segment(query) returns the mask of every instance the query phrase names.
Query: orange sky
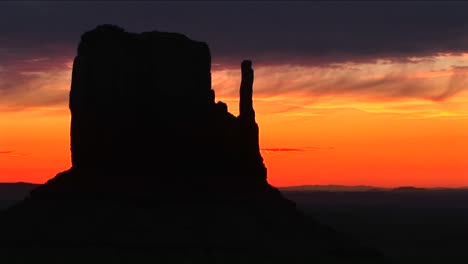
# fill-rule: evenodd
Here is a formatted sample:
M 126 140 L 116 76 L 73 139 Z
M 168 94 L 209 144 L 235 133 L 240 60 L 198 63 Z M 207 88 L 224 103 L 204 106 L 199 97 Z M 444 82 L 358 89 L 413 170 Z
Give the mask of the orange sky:
M 320 67 L 291 65 L 255 65 L 254 104 L 260 129 L 260 144 L 268 172 L 268 181 L 276 186 L 315 184 L 368 185 L 390 187 L 408 185 L 421 187 L 442 186 L 451 187 L 468 186 L 468 55 L 451 55 L 447 54 L 429 59 L 418 59 L 408 62 L 379 61 L 370 63 L 333 65 Z M 20 84 L 23 94 L 0 102 L 0 182 L 23 181 L 41 183 L 70 167 L 69 136 L 69 126 L 70 118 L 67 106 L 67 97 L 70 84 L 71 57 L 65 67 L 49 67 L 46 71 L 26 69 L 21 74 L 36 76 Z M 238 94 L 240 72 L 237 67 L 224 67 L 218 64 L 212 71 L 216 99 L 226 102 L 231 113 L 237 114 Z M 50 98 L 63 98 L 53 105 L 31 101 L 37 98 Z

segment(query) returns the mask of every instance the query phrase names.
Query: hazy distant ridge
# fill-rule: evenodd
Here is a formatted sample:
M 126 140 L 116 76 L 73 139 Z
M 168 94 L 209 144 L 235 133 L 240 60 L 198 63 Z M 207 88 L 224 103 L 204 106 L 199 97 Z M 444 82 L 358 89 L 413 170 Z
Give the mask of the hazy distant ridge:
M 327 191 L 334 192 L 341 191 L 339 192 L 346 191 L 379 191 L 390 190 L 390 188 L 382 188 L 370 186 L 362 185 L 351 186 L 337 185 L 299 185 L 301 186 L 296 186 L 280 187 L 278 188 L 282 191 Z
M 277 187 L 281 191 L 316 191 L 339 192 L 355 192 L 378 191 L 411 191 L 434 190 L 468 190 L 468 187 L 452 188 L 441 187 L 427 188 L 421 188 L 409 186 L 404 186 L 396 188 L 390 188 L 378 187 L 363 185 L 350 186 L 340 185 L 300 185 L 298 186 Z M 0 200 L 20 200 L 24 198 L 31 190 L 40 185 L 40 184 L 29 183 L 23 182 L 19 182 L 15 183 L 0 183 Z
M 40 185 L 38 184 L 28 183 L 22 182 L 18 182 L 16 183 L 0 183 L 0 200 L 21 200 L 28 195 L 30 191 Z
M 432 191 L 451 190 L 468 190 L 468 187 L 452 188 L 441 187 L 427 188 L 422 188 L 410 186 L 403 186 L 395 188 L 376 187 L 364 185 L 349 186 L 339 185 L 302 185 L 298 186 L 278 187 L 282 191 L 316 191 L 339 192 L 356 192 L 379 191 L 423 191 L 428 190 Z

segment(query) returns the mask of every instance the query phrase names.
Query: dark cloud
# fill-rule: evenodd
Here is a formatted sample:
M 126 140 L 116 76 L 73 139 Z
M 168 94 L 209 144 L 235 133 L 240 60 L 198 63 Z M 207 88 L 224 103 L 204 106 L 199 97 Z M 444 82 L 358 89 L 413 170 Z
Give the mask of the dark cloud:
M 259 63 L 308 63 L 317 64 L 350 61 L 365 61 L 381 58 L 409 61 L 412 57 L 431 56 L 438 53 L 456 53 L 468 51 L 468 3 L 460 2 L 356 2 L 243 2 L 173 2 L 64 2 L 40 2 L 1 3 L 0 20 L 0 48 L 23 48 L 25 52 L 35 52 L 27 49 L 34 47 L 50 53 L 60 50 L 73 53 L 80 36 L 84 31 L 92 29 L 98 24 L 107 23 L 118 24 L 130 31 L 140 31 L 155 30 L 180 32 L 199 40 L 208 41 L 215 61 L 232 62 L 236 65 L 244 58 L 254 58 Z
M 13 152 L 14 151 L 0 151 L 0 154 L 9 154 Z
M 241 60 L 245 58 L 253 59 L 256 66 L 276 64 L 304 64 L 330 69 L 346 62 L 372 62 L 378 59 L 401 62 L 416 62 L 422 59 L 427 60 L 440 53 L 457 53 L 468 52 L 468 2 L 380 2 L 376 3 L 366 2 L 258 2 L 159 2 L 141 1 L 137 2 L 117 1 L 84 2 L 74 1 L 22 2 L 0 2 L 0 103 L 14 109 L 30 106 L 66 105 L 69 83 L 62 82 L 63 88 L 50 88 L 46 82 L 57 81 L 55 76 L 40 74 L 46 72 L 60 74 L 67 70 L 66 66 L 73 58 L 81 35 L 99 24 L 117 24 L 129 31 L 138 32 L 154 30 L 180 32 L 191 38 L 208 42 L 212 53 L 213 68 L 232 67 L 238 68 Z M 451 97 L 466 87 L 466 78 L 462 74 L 453 76 L 453 83 L 441 92 L 425 91 L 427 86 L 423 81 L 402 80 L 399 76 L 388 75 L 378 80 L 366 81 L 355 80 L 352 76 L 338 76 L 333 81 L 325 80 L 320 83 L 301 82 L 297 85 L 274 83 L 265 90 L 266 94 L 272 94 L 272 87 L 283 87 L 275 92 L 304 91 L 309 95 L 348 94 L 369 94 L 378 98 L 418 97 L 438 101 Z M 257 93 L 263 93 L 260 86 Z

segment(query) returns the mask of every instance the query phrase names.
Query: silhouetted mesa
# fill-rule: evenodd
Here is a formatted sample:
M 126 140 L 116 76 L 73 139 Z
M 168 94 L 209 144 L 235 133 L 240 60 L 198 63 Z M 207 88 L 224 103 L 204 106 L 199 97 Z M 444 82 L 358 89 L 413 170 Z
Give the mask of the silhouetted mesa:
M 181 190 L 182 196 L 194 189 L 196 193 L 219 192 L 221 187 L 223 194 L 235 195 L 267 188 L 266 171 L 259 149 L 258 132 L 252 102 L 253 71 L 249 60 L 242 63 L 242 79 L 240 91 L 240 114 L 237 118 L 228 112 L 226 104 L 221 102 L 215 103 L 215 96 L 211 84 L 211 59 L 207 43 L 192 40 L 181 34 L 161 32 L 128 33 L 116 26 L 104 25 L 85 33 L 82 37 L 74 63 L 70 96 L 72 171 L 81 171 L 79 177 L 90 177 L 92 181 L 103 181 L 108 189 L 108 180 L 114 183 L 110 191 L 127 192 L 129 182 L 136 183 L 134 194 L 153 193 L 158 186 L 165 186 L 162 190 Z M 64 178 L 76 189 L 76 183 Z M 102 188 L 97 188 L 98 193 L 102 193 Z M 195 199 L 191 193 L 190 199 Z M 89 185 L 88 179 L 84 184 Z
M 181 34 L 154 31 L 137 34 L 127 32 L 114 25 L 101 25 L 83 35 L 74 61 L 70 94 L 72 167 L 36 189 L 22 202 L 6 211 L 0 219 L 0 226 L 9 228 L 2 233 L 0 252 L 14 262 L 20 259 L 27 263 L 55 259 L 62 263 L 89 261 L 86 256 L 99 256 L 106 260 L 138 262 L 152 260 L 163 260 L 167 263 L 191 262 L 208 263 L 332 263 L 379 263 L 382 257 L 374 251 L 359 246 L 354 240 L 318 224 L 298 211 L 293 203 L 282 196 L 277 189 L 267 183 L 267 173 L 259 148 L 259 132 L 252 101 L 254 75 L 251 61 L 243 61 L 241 65 L 240 114 L 236 117 L 229 113 L 225 103 L 215 101 L 215 95 L 211 86 L 210 53 L 207 43 L 192 40 Z

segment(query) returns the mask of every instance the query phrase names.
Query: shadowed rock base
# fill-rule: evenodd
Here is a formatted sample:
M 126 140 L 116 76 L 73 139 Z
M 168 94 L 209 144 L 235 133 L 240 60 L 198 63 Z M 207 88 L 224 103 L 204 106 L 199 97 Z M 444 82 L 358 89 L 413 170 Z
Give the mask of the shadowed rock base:
M 85 262 L 98 263 L 154 263 L 150 261 L 160 263 L 359 263 L 386 263 L 381 255 L 376 251 L 362 246 L 356 241 L 317 223 L 308 217 L 290 208 L 282 208 L 267 206 L 260 201 L 212 202 L 161 202 L 146 200 L 88 199 L 43 200 L 31 200 L 12 208 L 3 215 L 2 225 L 9 228 L 2 235 L 0 248 L 2 263 L 81 263 Z
M 360 245 L 354 240 L 317 223 L 297 210 L 292 202 L 284 198 L 277 189 L 267 183 L 267 173 L 259 148 L 259 132 L 252 101 L 254 74 L 251 60 L 241 63 L 240 112 L 238 118 L 228 112 L 226 104 L 215 101 L 214 91 L 211 87 L 211 60 L 208 45 L 175 33 L 157 32 L 129 33 L 116 26 L 104 25 L 83 34 L 74 63 L 70 95 L 72 167 L 31 192 L 30 196 L 1 215 L 0 257 L 3 263 L 285 263 L 384 263 L 384 258 L 377 252 Z

